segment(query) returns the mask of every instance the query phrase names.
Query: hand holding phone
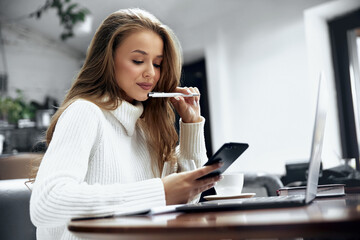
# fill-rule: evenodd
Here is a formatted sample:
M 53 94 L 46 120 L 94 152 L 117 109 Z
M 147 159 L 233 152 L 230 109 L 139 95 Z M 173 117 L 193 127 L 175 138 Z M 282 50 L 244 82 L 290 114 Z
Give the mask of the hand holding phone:
M 231 143 L 226 143 L 209 159 L 207 163 L 203 165 L 206 166 L 216 163 L 221 162 L 224 164 L 221 168 L 217 169 L 210 173 L 198 179 L 201 179 L 222 174 L 242 153 L 250 146 L 246 143 L 239 143 L 229 142 Z

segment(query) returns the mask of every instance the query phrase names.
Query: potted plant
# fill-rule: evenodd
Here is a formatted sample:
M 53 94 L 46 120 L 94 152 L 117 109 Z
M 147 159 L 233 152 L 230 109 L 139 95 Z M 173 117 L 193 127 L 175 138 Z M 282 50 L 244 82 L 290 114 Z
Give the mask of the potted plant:
M 15 124 L 16 125 L 20 119 L 34 119 L 35 115 L 36 109 L 33 105 L 25 101 L 24 96 L 22 90 L 18 89 L 16 91 L 16 96 L 17 97 L 13 98 L 9 96 L 1 96 L 0 99 L 0 120 L 2 120 L 11 124 Z

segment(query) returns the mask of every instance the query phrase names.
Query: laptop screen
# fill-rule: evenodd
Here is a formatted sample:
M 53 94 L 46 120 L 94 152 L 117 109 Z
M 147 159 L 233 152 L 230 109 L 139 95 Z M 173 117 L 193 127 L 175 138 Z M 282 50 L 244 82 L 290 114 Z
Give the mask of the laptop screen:
M 320 76 L 318 89 L 317 102 L 313 135 L 311 151 L 308 174 L 306 196 L 306 200 L 305 198 L 306 203 L 310 202 L 316 197 L 318 182 L 320 168 L 321 162 L 321 156 L 324 136 L 327 108 L 328 99 L 326 85 L 326 81 L 323 74 L 321 72 Z

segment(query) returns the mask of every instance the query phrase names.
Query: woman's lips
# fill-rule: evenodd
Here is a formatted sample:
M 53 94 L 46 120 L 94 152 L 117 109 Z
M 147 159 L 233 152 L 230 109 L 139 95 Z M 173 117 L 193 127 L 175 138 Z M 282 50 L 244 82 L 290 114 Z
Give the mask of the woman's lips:
M 150 83 L 138 83 L 136 84 L 142 88 L 142 89 L 146 90 L 150 90 L 152 88 L 152 84 Z

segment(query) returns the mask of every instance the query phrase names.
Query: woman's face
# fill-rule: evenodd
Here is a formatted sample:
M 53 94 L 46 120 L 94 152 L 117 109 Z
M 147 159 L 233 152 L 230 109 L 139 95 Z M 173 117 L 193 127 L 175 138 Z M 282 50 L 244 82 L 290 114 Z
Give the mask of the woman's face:
M 159 35 L 149 30 L 138 31 L 130 35 L 119 45 L 115 51 L 114 61 L 115 67 L 115 75 L 118 86 L 126 93 L 125 100 L 132 103 L 134 100 L 141 101 L 145 101 L 148 97 L 148 93 L 152 91 L 156 85 L 160 77 L 160 68 L 163 57 L 163 42 Z

